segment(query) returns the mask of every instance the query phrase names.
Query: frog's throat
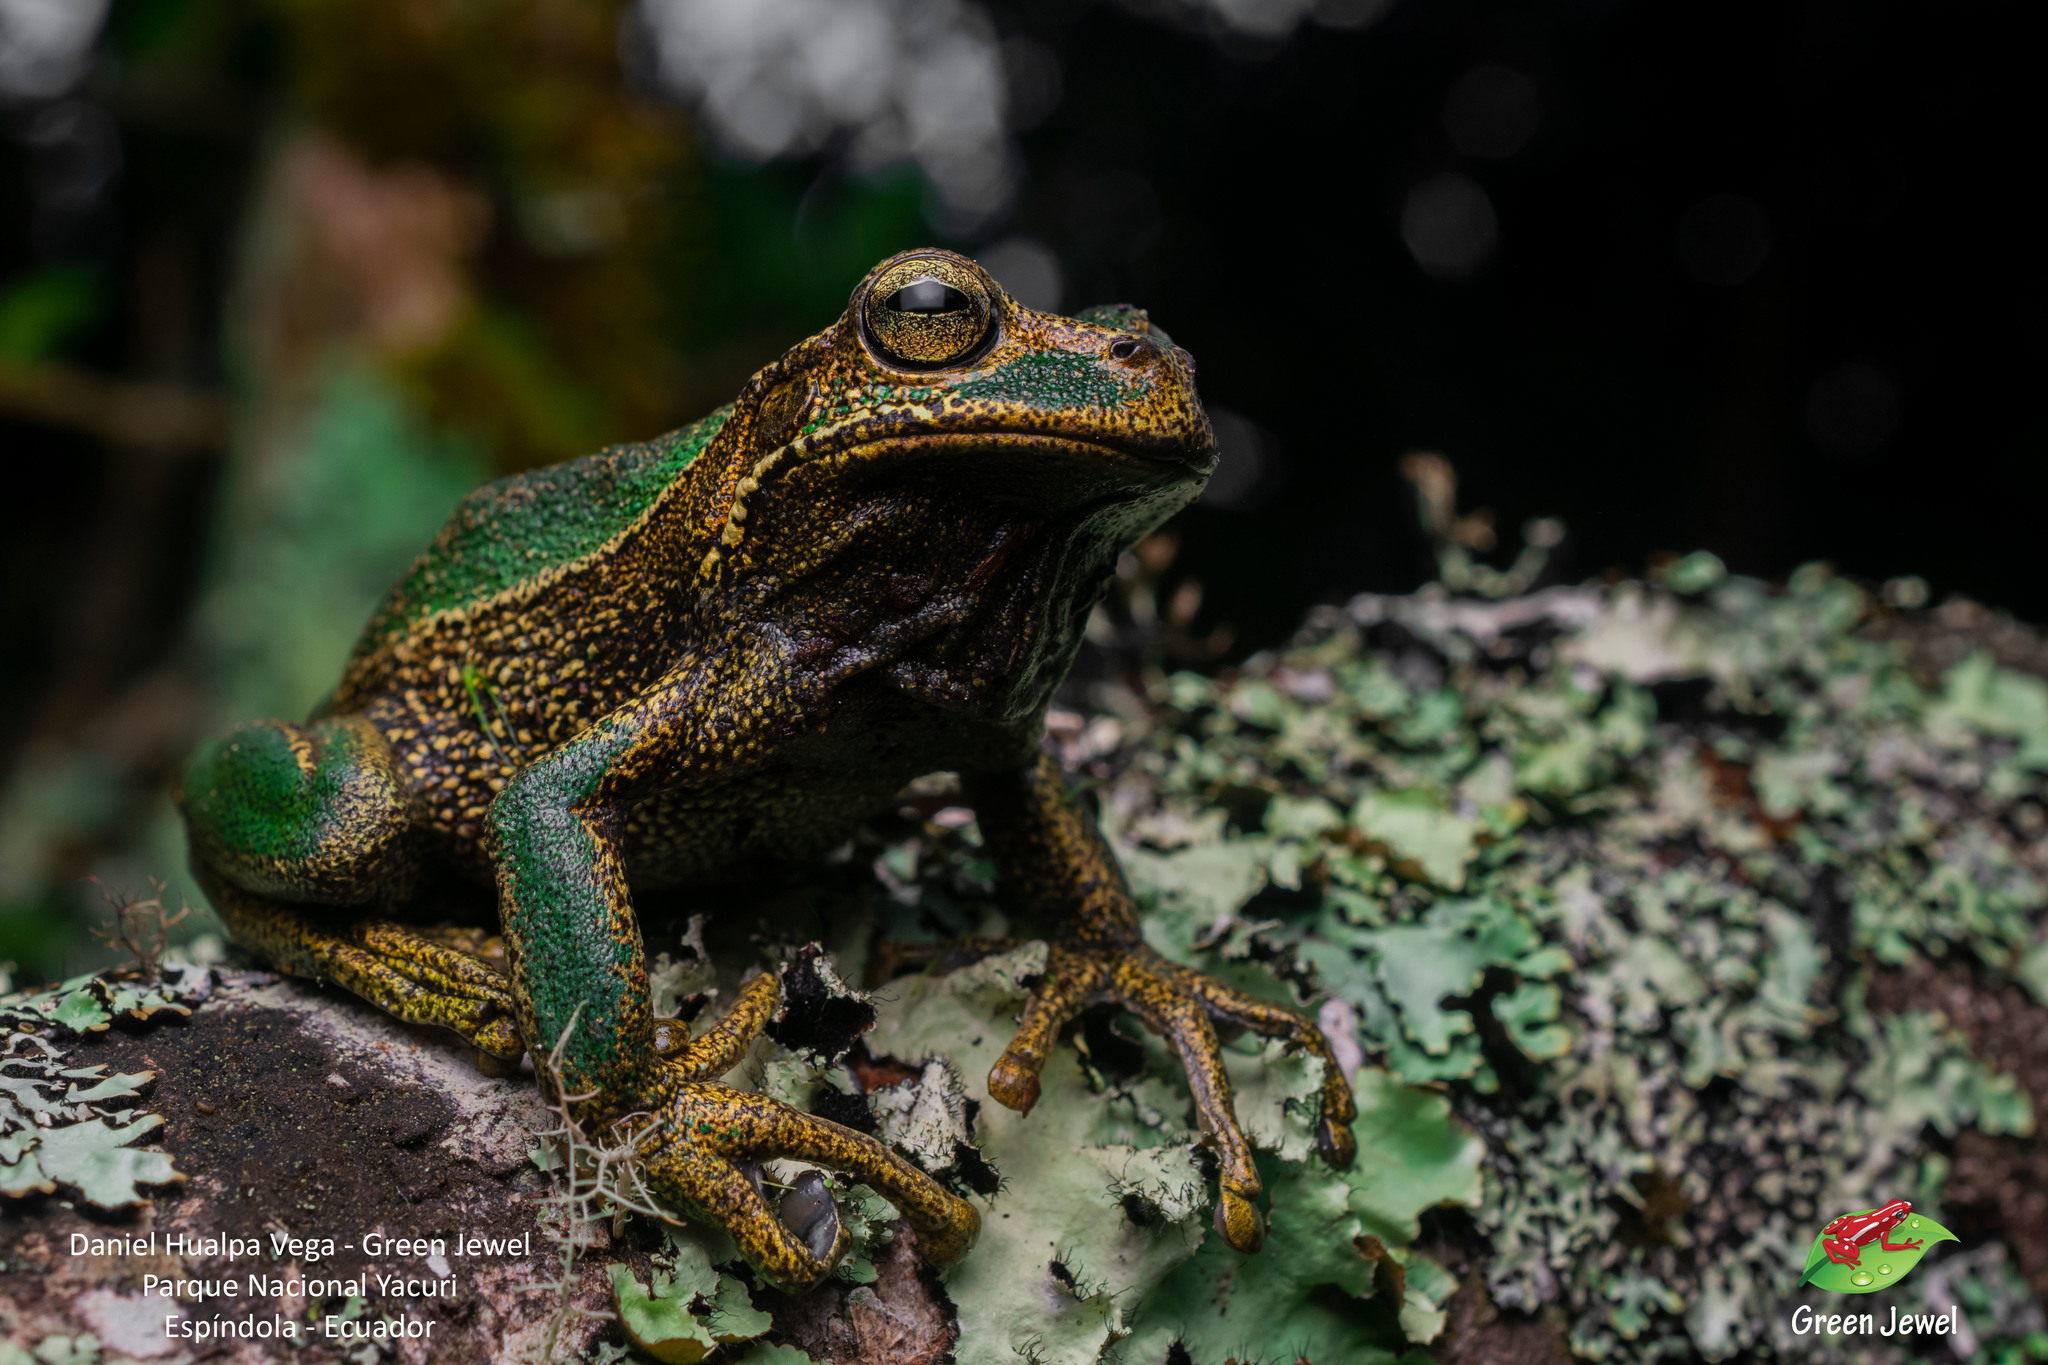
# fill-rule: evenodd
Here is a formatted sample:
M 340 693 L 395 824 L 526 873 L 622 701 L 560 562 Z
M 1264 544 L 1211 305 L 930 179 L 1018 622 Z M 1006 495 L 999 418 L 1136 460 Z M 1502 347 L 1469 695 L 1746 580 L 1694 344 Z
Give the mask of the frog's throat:
M 1215 458 L 1211 451 L 1199 463 L 1175 452 L 1133 442 L 1061 436 L 1025 429 L 997 429 L 980 431 L 931 432 L 879 437 L 848 443 L 797 439 L 764 454 L 735 484 L 733 496 L 717 540 L 700 562 L 699 577 L 713 579 L 727 551 L 743 542 L 748 514 L 747 499 L 781 470 L 835 456 L 851 460 L 877 460 L 893 455 L 925 455 L 963 447 L 991 447 L 1093 458 L 1127 475 L 1140 474 L 1162 483 L 1184 480 L 1196 488 L 1213 469 Z

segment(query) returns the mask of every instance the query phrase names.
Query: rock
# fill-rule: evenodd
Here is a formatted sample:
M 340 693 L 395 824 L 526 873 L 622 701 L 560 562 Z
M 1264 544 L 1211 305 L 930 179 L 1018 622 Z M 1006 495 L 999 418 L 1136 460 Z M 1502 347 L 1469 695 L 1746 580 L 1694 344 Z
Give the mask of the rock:
M 478 1074 L 459 1038 L 405 1027 L 343 993 L 261 973 L 231 974 L 186 1021 L 90 1034 L 68 1043 L 65 1063 L 156 1074 L 141 1102 L 166 1122 L 153 1136 L 186 1182 L 158 1189 L 142 1208 L 105 1214 L 62 1192 L 16 1201 L 0 1225 L 0 1336 L 25 1349 L 90 1332 L 107 1358 L 251 1361 L 340 1358 L 343 1345 L 309 1324 L 359 1301 L 356 1327 L 393 1319 L 419 1335 L 386 1339 L 396 1352 L 379 1358 L 453 1365 L 506 1359 L 543 1335 L 560 1297 L 536 1290 L 557 1278 L 560 1262 L 535 1221 L 549 1182 L 527 1159 L 531 1131 L 550 1119 L 530 1076 L 498 1081 Z M 578 1308 L 609 1309 L 602 1257 L 586 1257 L 569 1296 Z M 276 1338 L 202 1335 L 283 1321 L 315 1334 L 312 1351 L 293 1352 Z M 564 1356 L 604 1328 L 596 1318 L 572 1318 L 563 1338 Z M 512 1254 L 463 1255 L 459 1237 L 514 1245 Z M 370 1238 L 420 1240 L 395 1253 Z

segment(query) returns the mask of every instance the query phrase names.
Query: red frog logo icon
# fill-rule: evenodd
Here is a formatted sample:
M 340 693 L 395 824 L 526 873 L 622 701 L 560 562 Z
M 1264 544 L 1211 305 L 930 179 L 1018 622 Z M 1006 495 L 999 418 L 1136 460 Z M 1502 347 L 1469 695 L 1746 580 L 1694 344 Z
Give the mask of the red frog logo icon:
M 1862 1248 L 1875 1242 L 1885 1251 L 1918 1250 L 1924 1245 L 1921 1239 L 1908 1239 L 1896 1244 L 1889 1241 L 1889 1232 L 1897 1227 L 1910 1213 L 1912 1205 L 1906 1200 L 1893 1200 L 1870 1212 L 1839 1217 L 1828 1224 L 1822 1231 L 1822 1246 L 1828 1259 L 1836 1264 L 1859 1265 Z

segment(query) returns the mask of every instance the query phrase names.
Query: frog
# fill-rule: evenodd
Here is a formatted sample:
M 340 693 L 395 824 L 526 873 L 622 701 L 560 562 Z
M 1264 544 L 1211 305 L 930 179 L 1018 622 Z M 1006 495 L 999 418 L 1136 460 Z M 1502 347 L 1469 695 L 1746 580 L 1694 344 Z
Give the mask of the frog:
M 1354 1098 L 1328 1041 L 1310 1018 L 1165 958 L 1145 942 L 1138 904 L 1113 850 L 1045 744 L 1046 716 L 1120 556 L 1199 496 L 1218 458 L 1191 357 L 1140 308 L 1116 304 L 1068 316 L 1026 307 L 965 255 L 925 248 L 886 258 L 857 285 L 842 316 L 751 376 L 730 404 L 671 434 L 498 480 L 471 493 L 372 616 L 328 698 L 302 724 L 267 718 L 238 725 L 197 748 L 177 787 L 194 876 L 237 944 L 286 974 L 335 984 L 404 1022 L 452 1030 L 501 1075 L 527 1057 L 585 1130 L 627 1135 L 648 1191 L 668 1212 L 724 1231 L 764 1282 L 794 1292 L 820 1283 L 849 1246 L 823 1171 L 871 1187 L 897 1207 L 926 1259 L 943 1268 L 967 1254 L 981 1226 L 974 1204 L 866 1133 L 724 1082 L 785 1003 L 782 973 L 754 974 L 708 1027 L 655 1016 L 635 894 L 709 886 L 747 861 L 820 859 L 923 774 L 956 774 L 1008 914 L 1043 931 L 1047 958 L 985 1083 L 990 1099 L 1028 1115 L 1050 1056 L 1084 1011 L 1121 1009 L 1166 1039 L 1187 1075 L 1201 1141 L 1214 1156 L 1214 1227 L 1237 1252 L 1257 1253 L 1265 1234 L 1261 1182 L 1219 1050 L 1226 1033 L 1276 1038 L 1324 1063 L 1315 1144 L 1334 1167 L 1354 1160 Z M 420 920 L 421 889 L 453 877 L 495 898 L 501 960 Z M 811 1166 L 772 1204 L 761 1166 L 779 1159 Z
M 1892 1200 L 1875 1209 L 1858 1214 L 1844 1215 L 1833 1220 L 1823 1229 L 1822 1244 L 1828 1260 L 1837 1264 L 1857 1266 L 1864 1248 L 1874 1242 L 1884 1251 L 1893 1252 L 1922 1249 L 1924 1239 L 1908 1238 L 1895 1245 L 1889 1239 L 1889 1234 L 1903 1223 L 1912 1210 L 1912 1204 L 1905 1200 Z

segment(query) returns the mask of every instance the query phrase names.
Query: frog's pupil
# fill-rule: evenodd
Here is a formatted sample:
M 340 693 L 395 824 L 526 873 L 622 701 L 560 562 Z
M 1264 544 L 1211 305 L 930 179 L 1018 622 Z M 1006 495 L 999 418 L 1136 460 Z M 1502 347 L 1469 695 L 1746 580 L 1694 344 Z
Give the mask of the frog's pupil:
M 912 282 L 897 291 L 885 302 L 889 308 L 899 313 L 922 314 L 935 314 L 965 311 L 970 305 L 967 296 L 961 291 L 933 278 L 927 277 Z

